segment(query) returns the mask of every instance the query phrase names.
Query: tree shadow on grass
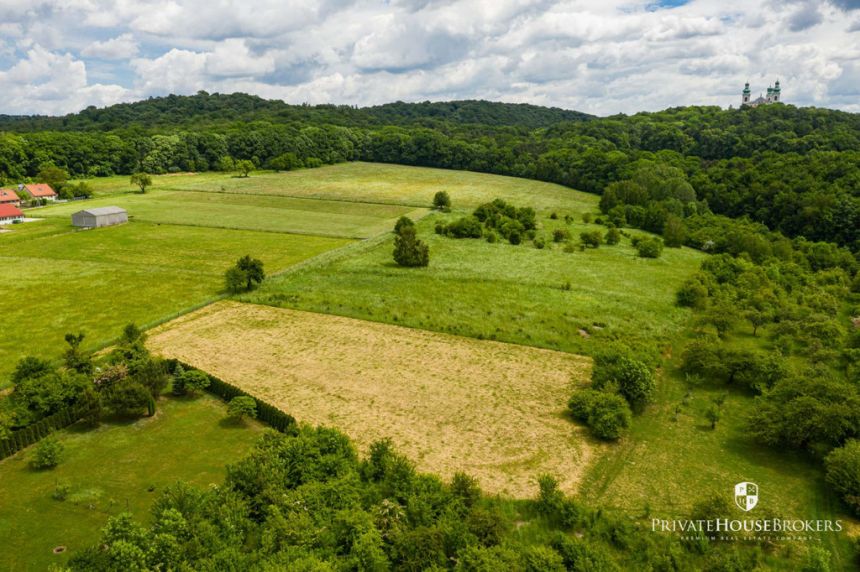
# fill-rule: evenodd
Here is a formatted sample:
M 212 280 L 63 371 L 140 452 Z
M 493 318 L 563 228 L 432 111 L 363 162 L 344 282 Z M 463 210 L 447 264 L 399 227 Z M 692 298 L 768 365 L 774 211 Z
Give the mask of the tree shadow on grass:
M 225 417 L 220 420 L 218 424 L 220 428 L 229 429 L 245 429 L 249 426 L 243 418 L 238 420 L 230 417 Z

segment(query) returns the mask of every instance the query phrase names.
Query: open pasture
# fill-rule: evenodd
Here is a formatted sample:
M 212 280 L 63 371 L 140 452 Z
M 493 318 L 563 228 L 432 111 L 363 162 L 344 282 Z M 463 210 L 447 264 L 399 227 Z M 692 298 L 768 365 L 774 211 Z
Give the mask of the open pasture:
M 200 486 L 223 483 L 226 465 L 241 459 L 260 435 L 261 425 L 250 420 L 243 426 L 224 422 L 226 407 L 213 398 L 202 396 L 197 398 L 161 399 L 156 416 L 135 421 L 107 422 L 94 431 L 75 426 L 56 434 L 64 449 L 60 465 L 51 471 L 33 471 L 28 464 L 32 447 L 0 462 L 0 535 L 7 549 L 0 551 L 0 569 L 22 572 L 47 570 L 50 565 L 61 565 L 75 552 L 96 542 L 109 517 L 125 511 L 146 522 L 152 504 L 166 487 L 180 480 Z M 58 485 L 68 485 L 68 497 L 62 501 L 51 498 Z M 64 545 L 67 550 L 61 554 L 53 554 L 52 549 Z
M 145 194 L 123 194 L 48 207 L 38 211 L 38 216 L 66 218 L 81 209 L 112 205 L 125 208 L 134 221 L 277 232 L 281 232 L 352 238 L 366 238 L 392 228 L 397 218 L 403 215 L 420 217 L 428 211 L 400 205 L 373 204 L 273 196 L 246 196 L 226 193 L 166 191 L 153 190 Z
M 528 205 L 540 210 L 567 208 L 582 212 L 596 210 L 598 197 L 553 184 L 511 177 L 471 172 L 375 163 L 352 162 L 328 166 L 318 169 L 306 169 L 284 173 L 260 173 L 247 178 L 227 177 L 216 182 L 205 178 L 181 177 L 162 182 L 167 189 L 196 190 L 276 195 L 409 205 L 417 207 L 430 206 L 434 193 L 444 190 L 450 194 L 455 206 L 473 208 L 496 197 Z
M 239 177 L 232 173 L 184 173 L 153 176 L 153 190 L 172 190 L 249 195 L 277 196 L 426 207 L 430 205 L 434 194 L 441 190 L 448 191 L 457 207 L 473 208 L 495 198 L 502 198 L 523 205 L 527 204 L 539 210 L 566 209 L 578 212 L 596 211 L 599 197 L 554 184 L 518 178 L 472 172 L 376 163 L 350 162 L 316 168 L 277 173 L 268 171 L 253 172 L 250 177 Z M 97 196 L 128 193 L 134 190 L 127 177 L 110 177 L 88 180 Z
M 639 259 L 626 237 L 619 245 L 567 252 L 548 237 L 554 228 L 564 227 L 576 238 L 584 229 L 605 231 L 605 227 L 540 218 L 541 234 L 548 241 L 545 249 L 537 249 L 530 243 L 515 246 L 505 243 L 490 244 L 481 239 L 452 239 L 432 233 L 436 220 L 450 220 L 458 215 L 433 215 L 418 222 L 419 236 L 430 246 L 431 260 L 429 268 L 400 268 L 392 261 L 393 237 L 357 246 L 350 257 L 341 256 L 268 281 L 257 291 L 240 297 L 246 301 L 404 325 L 417 328 L 586 354 L 615 339 L 657 344 L 672 338 L 690 314 L 688 310 L 674 306 L 675 292 L 686 277 L 697 269 L 704 255 L 691 249 L 666 249 L 660 259 Z
M 84 344 L 91 349 L 112 340 L 126 323 L 148 324 L 216 298 L 223 286 L 223 272 L 240 256 L 251 253 L 262 259 L 268 272 L 272 273 L 331 249 L 348 244 L 349 240 L 310 236 L 142 223 L 138 222 L 88 231 L 75 231 L 68 222 L 50 219 L 17 226 L 12 232 L 0 235 L 1 259 L 5 271 L 0 274 L 0 288 L 4 293 L 0 306 L 4 319 L 3 335 L 0 339 L 0 386 L 19 358 L 30 354 L 54 359 L 62 355 L 64 333 L 82 331 L 88 336 Z
M 558 476 L 563 490 L 574 492 L 595 448 L 582 430 L 564 417 L 565 402 L 578 383 L 589 375 L 590 360 L 581 356 L 495 342 L 477 340 L 345 318 L 222 301 L 158 327 L 147 342 L 154 352 L 189 363 L 279 406 L 302 422 L 340 427 L 362 448 L 379 439 L 390 437 L 399 450 L 415 461 L 419 469 L 450 478 L 457 470 L 476 476 L 485 490 L 521 497 L 534 495 L 536 477 L 544 472 Z

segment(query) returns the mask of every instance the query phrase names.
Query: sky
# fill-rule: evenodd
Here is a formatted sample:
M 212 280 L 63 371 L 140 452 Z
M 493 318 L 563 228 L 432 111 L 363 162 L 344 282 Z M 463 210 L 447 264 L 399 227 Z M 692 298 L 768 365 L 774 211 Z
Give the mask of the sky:
M 0 113 L 58 115 L 166 94 L 222 93 L 243 92 L 292 103 L 370 105 L 394 101 L 481 99 L 562 107 L 599 115 L 653 111 L 681 105 L 739 105 L 743 83 L 749 81 L 754 97 L 779 78 L 785 103 L 860 111 L 860 0 L 558 0 L 322 0 L 315 2 L 285 0 L 0 0 Z

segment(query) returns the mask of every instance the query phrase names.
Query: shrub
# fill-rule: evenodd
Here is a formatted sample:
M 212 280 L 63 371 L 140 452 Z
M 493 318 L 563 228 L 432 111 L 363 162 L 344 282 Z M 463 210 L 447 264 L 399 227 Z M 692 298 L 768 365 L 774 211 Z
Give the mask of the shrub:
M 237 396 L 230 401 L 228 407 L 228 417 L 239 422 L 246 417 L 251 418 L 256 418 L 257 414 L 257 407 L 256 402 L 251 396 Z
M 571 398 L 568 406 L 574 418 L 587 424 L 598 438 L 609 440 L 616 440 L 629 427 L 632 421 L 632 415 L 628 404 L 625 399 L 616 394 L 589 389 L 576 392 Z
M 545 247 L 545 241 L 541 238 L 535 238 L 533 241 L 535 248 L 540 249 L 544 249 Z
M 657 258 L 661 255 L 663 248 L 663 241 L 656 237 L 654 238 L 641 239 L 636 243 L 636 248 L 639 256 L 643 258 Z
M 192 394 L 205 389 L 210 385 L 211 381 L 209 377 L 206 373 L 199 370 L 182 370 L 180 365 L 174 375 L 174 383 L 173 388 L 176 395 Z
M 617 352 L 603 352 L 595 356 L 592 374 L 592 383 L 595 389 L 603 389 L 613 386 L 617 386 L 619 392 L 634 409 L 641 409 L 652 400 L 653 394 L 656 388 L 656 383 L 653 372 L 645 363 Z
M 706 306 L 709 293 L 707 286 L 703 283 L 701 275 L 697 274 L 687 279 L 681 287 L 676 293 L 676 302 L 678 306 L 698 309 L 702 309 Z
M 612 226 L 607 232 L 604 238 L 606 245 L 615 245 L 619 243 L 621 238 L 621 232 L 616 228 Z
M 467 216 L 456 220 L 445 227 L 445 235 L 455 238 L 481 238 L 483 231 L 481 223 L 475 216 Z
M 44 374 L 51 372 L 53 368 L 49 362 L 35 357 L 29 356 L 21 359 L 17 364 L 10 378 L 12 385 L 17 385 L 21 382 L 28 379 L 34 379 L 40 377 Z
M 59 501 L 65 501 L 68 497 L 71 490 L 71 486 L 67 483 L 57 483 L 54 490 L 51 495 L 52 499 Z
M 590 413 L 587 422 L 593 433 L 599 438 L 606 440 L 616 440 L 631 425 L 632 415 L 627 402 L 620 396 L 614 394 L 602 393 L 605 397 L 595 402 L 594 407 Z
M 584 232 L 580 234 L 581 241 L 584 246 L 594 248 L 598 248 L 602 243 L 603 239 L 601 233 L 598 231 L 590 231 L 588 232 Z
M 509 243 L 513 245 L 519 245 L 522 241 L 522 237 L 519 231 L 514 230 L 509 233 L 508 237 Z
M 449 194 L 445 191 L 439 191 L 435 193 L 433 200 L 433 206 L 434 208 L 445 212 L 450 211 L 451 204 L 451 200 Z
M 558 219 L 558 215 L 556 212 L 552 212 L 549 218 L 553 220 L 557 220 Z
M 495 231 L 490 230 L 486 234 L 486 239 L 488 243 L 496 243 L 498 240 L 498 236 Z
M 301 168 L 303 165 L 302 161 L 299 159 L 295 153 L 288 152 L 271 159 L 269 166 L 276 171 L 289 171 Z
M 850 439 L 841 447 L 833 450 L 825 459 L 826 473 L 826 479 L 828 483 L 842 498 L 845 502 L 856 514 L 860 516 L 860 440 Z
M 41 470 L 53 468 L 59 464 L 60 458 L 63 451 L 63 445 L 52 435 L 40 441 L 35 447 L 30 463 L 31 467 L 37 470 Z
M 141 384 L 128 378 L 127 378 L 116 383 L 104 393 L 103 403 L 116 414 L 122 416 L 141 416 L 146 409 L 151 415 L 154 411 L 153 403 L 153 398 L 149 391 Z
M 591 223 L 593 217 L 591 213 L 586 212 L 582 214 L 582 221 L 587 224 Z
M 570 239 L 572 234 L 566 229 L 554 229 L 552 237 L 554 243 L 560 243 Z

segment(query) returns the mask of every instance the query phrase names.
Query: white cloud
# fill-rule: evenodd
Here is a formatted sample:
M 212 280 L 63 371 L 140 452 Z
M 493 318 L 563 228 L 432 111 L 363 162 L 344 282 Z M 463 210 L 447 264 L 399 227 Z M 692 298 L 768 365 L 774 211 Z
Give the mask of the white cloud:
M 244 40 L 240 39 L 229 39 L 218 44 L 212 52 L 206 55 L 206 71 L 213 76 L 255 76 L 268 74 L 275 70 L 275 61 L 273 55 L 269 53 L 256 55 L 251 52 Z
M 137 86 L 143 94 L 162 93 L 190 93 L 203 89 L 207 54 L 184 50 L 172 49 L 157 59 L 132 59 L 131 66 L 137 77 Z
M 132 58 L 138 53 L 139 47 L 132 34 L 126 33 L 114 38 L 99 42 L 93 42 L 81 51 L 81 55 L 88 57 L 110 60 L 119 60 Z
M 26 57 L 6 71 L 0 71 L 0 85 L 4 85 L 3 102 L 6 113 L 25 113 L 32 112 L 60 114 L 76 111 L 88 105 L 109 105 L 125 99 L 129 96 L 126 89 L 118 85 L 88 84 L 85 64 L 71 55 L 54 53 L 36 44 L 27 52 Z
M 786 102 L 857 108 L 851 86 L 860 68 L 859 18 L 855 0 L 767 0 L 694 0 L 674 9 L 654 9 L 654 0 L 324 0 L 314 3 L 298 0 L 60 0 L 2 0 L 0 8 L 0 67 L 5 90 L 17 94 L 36 87 L 41 96 L 0 100 L 0 112 L 54 112 L 159 94 L 239 90 L 293 102 L 373 104 L 394 100 L 473 98 L 536 102 L 603 114 L 694 104 L 736 105 L 743 82 L 749 79 L 757 93 L 779 76 Z

